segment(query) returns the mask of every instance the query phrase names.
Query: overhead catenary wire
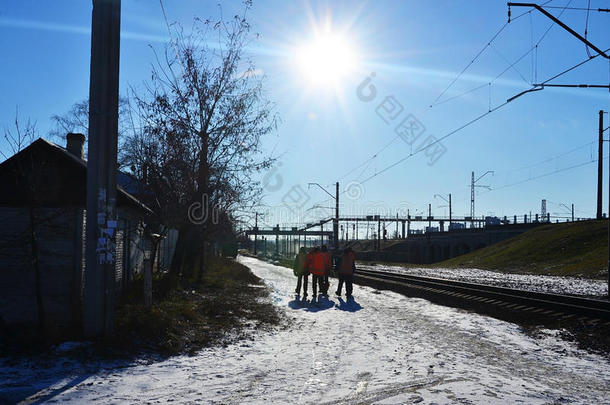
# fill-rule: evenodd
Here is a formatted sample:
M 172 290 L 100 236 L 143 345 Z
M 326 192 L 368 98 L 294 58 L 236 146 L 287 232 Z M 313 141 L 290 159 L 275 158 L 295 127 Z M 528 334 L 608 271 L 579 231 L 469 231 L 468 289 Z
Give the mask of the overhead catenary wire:
M 535 87 L 532 88 L 516 95 L 486 112 L 483 113 L 455 129 L 449 132 L 443 136 L 428 144 L 424 148 L 420 148 L 395 162 L 387 166 L 380 171 L 375 173 L 359 183 L 363 184 L 367 182 L 381 174 L 402 163 L 413 156 L 436 144 L 478 121 L 490 114 L 505 106 L 517 97 L 526 93 L 526 92 L 535 90 Z M 545 84 L 578 67 L 596 58 L 594 56 L 583 61 L 555 75 L 540 84 Z
M 543 164 L 548 163 L 558 158 L 569 155 L 576 151 L 583 149 L 597 143 L 597 141 L 592 141 L 573 148 L 568 151 L 560 153 L 560 154 L 552 156 L 540 161 L 524 166 L 513 169 L 507 171 L 507 173 L 510 173 L 529 169 Z
M 610 12 L 610 9 L 602 8 L 590 8 L 590 1 L 588 2 L 588 6 L 587 8 L 581 7 L 572 7 L 552 6 L 543 6 L 542 4 L 541 8 L 556 9 L 574 10 L 579 11 L 585 11 L 590 12 L 588 11 L 606 12 Z
M 503 103 L 478 116 L 446 134 L 440 138 L 429 144 L 427 144 L 425 148 L 418 149 L 395 162 L 378 171 L 361 181 L 360 184 L 363 184 L 399 165 L 413 156 L 451 136 L 465 128 L 471 125 L 490 114 L 505 106 L 517 97 L 535 89 L 533 86 L 532 88 L 513 96 Z M 560 72 L 542 82 L 541 85 L 546 84 L 551 81 L 593 60 L 599 56 L 599 53 Z M 609 48 L 603 52 L 610 51 L 610 48 Z M 344 191 L 339 194 L 343 194 L 345 190 Z M 324 201 L 329 201 L 328 199 Z
M 513 62 L 511 63 L 494 47 L 492 46 L 491 42 L 487 45 L 490 47 L 509 65 L 490 82 L 486 84 L 491 85 L 507 72 L 512 69 L 516 71 L 521 78 L 528 84 L 532 84 L 525 79 L 524 75 L 515 67 L 523 58 L 532 53 L 535 55 L 534 60 L 534 81 L 537 81 L 537 71 L 538 49 L 540 44 L 548 34 L 555 24 L 555 22 L 552 22 L 534 45 L 532 46 L 523 54 Z M 439 97 L 429 106 L 431 108 L 449 101 L 463 96 L 473 92 L 485 86 L 486 85 L 481 85 L 444 100 L 438 101 Z M 530 10 L 511 20 L 513 21 L 526 14 L 530 14 L 530 22 L 531 20 L 531 10 Z M 560 17 L 566 9 L 567 5 L 571 4 L 572 0 L 570 0 L 565 7 L 561 7 L 562 10 L 559 14 Z M 448 90 L 463 73 L 462 71 L 444 92 Z M 531 30 L 531 35 L 533 35 L 533 30 Z
M 585 27 L 584 34 L 584 38 L 587 39 L 588 37 L 588 31 L 590 8 L 590 0 L 588 0 L 587 12 L 586 17 Z M 589 47 L 586 43 L 585 46 L 586 52 L 589 58 L 591 57 L 591 53 L 590 52 Z
M 495 191 L 522 184 L 559 173 L 567 171 L 576 169 L 587 165 L 592 164 L 597 162 L 597 158 L 593 159 L 566 167 L 558 169 L 539 175 L 515 182 L 511 183 L 485 191 L 482 192 L 482 194 L 486 194 L 490 192 Z M 608 159 L 608 156 L 605 156 L 604 159 Z
M 431 104 L 431 106 L 437 103 L 441 98 L 461 77 L 478 59 L 492 43 L 504 30 L 508 26 L 509 22 L 506 22 L 491 38 L 479 51 L 475 56 L 457 75 L 449 84 L 436 98 Z M 531 12 L 530 10 L 510 19 L 514 21 L 518 19 Z M 548 0 L 541 5 L 545 5 L 551 2 L 553 0 Z

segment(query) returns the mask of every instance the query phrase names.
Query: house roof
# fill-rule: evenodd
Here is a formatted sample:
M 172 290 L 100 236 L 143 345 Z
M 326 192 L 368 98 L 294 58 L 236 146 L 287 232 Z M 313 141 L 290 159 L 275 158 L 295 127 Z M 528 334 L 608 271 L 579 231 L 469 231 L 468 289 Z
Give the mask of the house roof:
M 28 146 L 0 164 L 0 205 L 9 206 L 18 206 L 32 203 L 55 206 L 67 205 L 86 206 L 86 194 L 87 162 L 72 154 L 62 147 L 40 137 Z M 123 206 L 127 205 L 147 213 L 153 213 L 149 208 L 119 185 L 117 185 L 117 206 Z

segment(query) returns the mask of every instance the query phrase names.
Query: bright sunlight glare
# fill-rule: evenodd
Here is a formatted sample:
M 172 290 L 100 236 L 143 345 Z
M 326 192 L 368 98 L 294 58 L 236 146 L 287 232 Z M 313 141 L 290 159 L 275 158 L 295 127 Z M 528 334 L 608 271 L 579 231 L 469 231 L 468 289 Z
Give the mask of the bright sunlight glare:
M 342 36 L 329 32 L 317 35 L 311 42 L 303 45 L 297 49 L 296 56 L 296 63 L 299 71 L 311 84 L 324 85 L 337 85 L 343 78 L 356 69 L 357 61 L 356 53 L 350 43 Z

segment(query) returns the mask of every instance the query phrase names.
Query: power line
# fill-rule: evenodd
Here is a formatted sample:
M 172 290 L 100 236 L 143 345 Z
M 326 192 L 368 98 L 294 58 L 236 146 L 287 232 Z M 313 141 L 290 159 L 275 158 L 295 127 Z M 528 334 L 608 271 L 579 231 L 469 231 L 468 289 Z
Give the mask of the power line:
M 570 150 L 557 155 L 553 156 L 541 161 L 525 166 L 514 169 L 508 170 L 507 173 L 525 170 L 550 162 L 556 159 L 570 154 L 576 151 L 584 148 L 593 144 L 597 143 L 597 141 L 591 141 L 591 142 L 578 146 Z
M 480 50 L 475 56 L 458 74 L 449 84 L 436 98 L 432 103 L 431 106 L 436 104 L 437 102 L 460 78 L 474 63 L 478 59 L 497 37 L 501 34 L 504 29 L 508 26 L 509 22 L 506 22 L 492 37 Z M 516 20 L 527 14 L 531 12 L 531 9 L 521 14 L 516 17 L 512 18 L 512 21 Z M 544 5 L 547 4 L 553 0 L 549 0 L 542 4 Z M 569 5 L 572 0 L 567 4 Z M 510 22 L 510 16 L 509 19 Z
M 434 141 L 433 143 L 427 144 L 425 148 L 421 148 L 415 151 L 393 163 L 376 173 L 363 180 L 360 184 L 363 184 L 407 160 L 411 157 L 436 144 L 480 120 L 481 119 L 503 107 L 516 98 L 528 92 L 542 89 L 535 86 L 510 98 L 503 103 L 478 116 Z M 542 84 L 544 84 L 594 59 L 596 56 L 593 57 L 586 60 L 544 81 Z
M 591 160 L 563 168 L 559 169 L 536 176 L 523 180 L 508 184 L 483 192 L 485 194 L 490 192 L 499 190 L 528 182 L 559 173 L 575 169 L 597 162 L 597 158 Z M 604 159 L 608 159 L 607 155 Z
M 442 93 L 437 97 L 435 101 L 430 107 L 447 102 L 478 90 L 488 85 L 491 92 L 491 85 L 509 70 L 514 69 L 526 83 L 528 83 L 524 76 L 514 66 L 534 50 L 536 50 L 536 61 L 537 59 L 537 47 L 546 36 L 555 23 L 551 23 L 547 29 L 539 39 L 537 43 L 515 61 L 511 63 L 492 46 L 492 43 L 502 31 L 508 23 L 506 23 L 492 38 L 467 66 L 456 77 Z M 504 61 L 510 65 L 488 83 L 483 84 L 452 97 L 448 99 L 437 102 L 442 96 L 461 76 L 478 58 L 487 47 L 492 47 Z M 374 159 L 400 137 L 396 136 L 387 144 L 369 158 L 362 163 L 355 167 L 339 178 L 341 180 L 360 168 L 367 165 L 358 177 L 360 178 Z M 491 93 L 489 95 L 490 101 L 488 109 L 489 113 L 503 106 L 503 104 L 491 110 Z M 512 19 L 513 21 L 527 14 L 531 14 L 531 9 Z M 563 9 L 559 16 L 565 11 L 566 7 L 571 4 L 572 0 L 570 0 Z M 548 4 L 551 0 L 542 4 Z M 387 169 L 383 169 L 379 174 Z M 475 121 L 481 118 L 479 116 Z M 369 181 L 368 178 L 364 180 Z
M 363 184 L 383 173 L 400 164 L 415 155 L 436 144 L 452 135 L 469 126 L 509 103 L 508 101 L 503 103 L 476 117 L 468 122 L 453 130 L 448 133 L 440 138 L 431 143 L 426 145 L 424 148 L 420 148 L 395 162 L 376 173 L 363 180 L 360 184 Z
M 528 55 L 534 51 L 535 51 L 535 62 L 534 79 L 537 79 L 537 69 L 538 47 L 556 23 L 552 22 L 534 45 L 533 45 L 523 54 L 513 62 L 511 64 L 490 42 L 487 46 L 491 47 L 508 65 L 505 69 L 488 83 L 472 88 L 448 99 L 437 102 L 440 96 L 430 105 L 431 108 L 438 105 L 463 96 L 473 92 L 487 85 L 490 86 L 508 71 L 512 69 L 516 71 L 517 73 L 527 84 L 532 84 L 526 80 L 524 76 L 515 66 Z M 513 21 L 526 14 L 530 14 L 530 25 L 531 23 L 531 10 L 530 10 L 513 19 Z M 448 86 L 451 87 L 463 72 Z M 558 15 L 561 16 L 566 7 L 560 7 L 564 10 Z M 570 0 L 566 6 L 570 4 L 573 0 Z M 449 89 L 447 88 L 445 92 Z
M 590 0 L 588 0 L 587 10 L 585 27 L 584 34 L 584 38 L 587 39 L 588 33 L 589 16 L 590 12 L 589 13 L 590 4 Z M 586 51 L 589 58 L 591 57 L 589 47 L 586 43 L 585 45 Z
M 600 8 L 590 8 L 590 1 L 588 2 L 588 6 L 587 8 L 581 7 L 572 7 L 552 6 L 541 6 L 542 8 L 555 9 L 576 10 L 581 11 L 585 11 L 590 12 L 588 11 L 606 12 L 610 12 L 610 9 Z

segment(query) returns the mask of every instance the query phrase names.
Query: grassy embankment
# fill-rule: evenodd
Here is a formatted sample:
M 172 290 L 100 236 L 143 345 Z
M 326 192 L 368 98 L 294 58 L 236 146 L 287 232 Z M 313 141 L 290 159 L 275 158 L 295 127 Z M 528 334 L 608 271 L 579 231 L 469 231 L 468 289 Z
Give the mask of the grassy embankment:
M 608 245 L 607 221 L 583 221 L 581 222 L 541 225 L 522 234 L 496 244 L 458 257 L 434 264 L 433 267 L 441 267 L 464 268 L 468 267 L 486 269 L 515 273 L 532 274 L 542 274 L 566 276 L 576 276 L 592 278 L 603 278 L 607 276 Z
M 206 346 L 223 345 L 244 337 L 254 328 L 263 328 L 278 324 L 281 318 L 279 313 L 268 298 L 268 291 L 261 279 L 252 274 L 248 268 L 230 259 L 220 258 L 212 258 L 209 263 L 208 268 L 200 284 L 193 280 L 183 283 L 181 288 L 168 288 L 166 279 L 157 276 L 153 282 L 153 306 L 149 310 L 143 306 L 142 287 L 141 281 L 135 283 L 130 290 L 124 295 L 122 304 L 116 313 L 116 337 L 109 343 L 120 348 L 145 350 L 165 354 L 191 353 Z

